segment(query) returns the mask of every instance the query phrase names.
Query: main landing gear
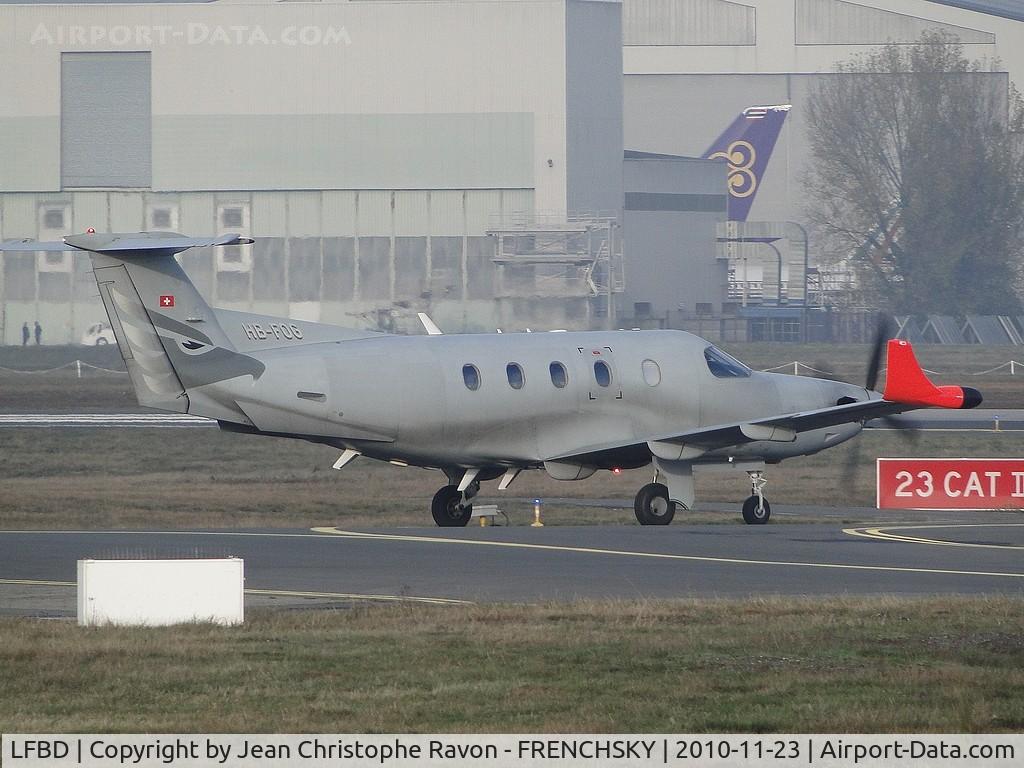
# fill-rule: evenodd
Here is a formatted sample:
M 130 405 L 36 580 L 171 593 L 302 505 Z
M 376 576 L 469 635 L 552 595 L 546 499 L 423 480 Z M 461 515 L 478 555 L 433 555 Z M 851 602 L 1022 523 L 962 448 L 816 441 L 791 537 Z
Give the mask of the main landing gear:
M 456 485 L 447 485 L 443 487 L 434 495 L 431 505 L 431 513 L 436 524 L 441 527 L 464 527 L 470 522 L 472 515 L 472 504 L 471 500 L 479 491 L 479 482 L 471 482 L 465 491 L 460 491 Z
M 771 513 L 770 505 L 763 495 L 763 488 L 767 482 L 762 471 L 758 470 L 747 470 L 751 480 L 752 495 L 743 503 L 742 512 L 744 522 L 749 525 L 763 525 L 769 521 Z
M 641 525 L 669 525 L 673 519 L 676 511 L 676 503 L 670 499 L 668 486 L 656 482 L 652 482 L 642 487 L 635 497 L 634 508 L 636 518 Z

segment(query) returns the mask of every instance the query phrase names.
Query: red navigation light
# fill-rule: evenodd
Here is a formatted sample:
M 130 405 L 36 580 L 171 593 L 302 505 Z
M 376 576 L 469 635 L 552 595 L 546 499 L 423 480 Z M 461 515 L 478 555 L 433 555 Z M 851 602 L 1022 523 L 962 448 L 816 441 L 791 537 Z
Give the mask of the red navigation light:
M 96 230 L 92 227 L 88 227 L 86 231 L 86 234 L 95 234 Z

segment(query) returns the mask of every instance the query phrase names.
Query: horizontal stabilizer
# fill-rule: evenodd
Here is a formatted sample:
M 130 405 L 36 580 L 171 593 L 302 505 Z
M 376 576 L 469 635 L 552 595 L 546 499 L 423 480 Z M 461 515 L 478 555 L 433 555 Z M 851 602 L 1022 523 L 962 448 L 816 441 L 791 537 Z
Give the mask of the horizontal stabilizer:
M 77 251 L 81 249 L 79 249 L 60 241 L 46 241 L 44 242 L 25 239 L 26 240 L 13 240 L 0 242 L 0 251 L 46 252 Z
M 83 251 L 108 254 L 171 255 L 195 247 L 238 245 L 249 244 L 254 240 L 235 234 L 227 234 L 214 237 L 194 238 L 167 232 L 149 232 L 124 234 L 114 233 L 89 233 L 66 236 L 63 242 L 40 242 L 29 240 L 19 240 L 0 243 L 0 251 Z

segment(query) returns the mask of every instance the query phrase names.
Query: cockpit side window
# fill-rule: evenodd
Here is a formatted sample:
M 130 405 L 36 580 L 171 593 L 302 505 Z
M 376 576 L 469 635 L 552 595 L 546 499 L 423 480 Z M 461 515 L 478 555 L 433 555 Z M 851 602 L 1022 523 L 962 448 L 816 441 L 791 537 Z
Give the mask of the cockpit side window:
M 710 372 L 717 378 L 741 378 L 750 377 L 751 369 L 722 351 L 713 346 L 707 346 L 703 352 Z

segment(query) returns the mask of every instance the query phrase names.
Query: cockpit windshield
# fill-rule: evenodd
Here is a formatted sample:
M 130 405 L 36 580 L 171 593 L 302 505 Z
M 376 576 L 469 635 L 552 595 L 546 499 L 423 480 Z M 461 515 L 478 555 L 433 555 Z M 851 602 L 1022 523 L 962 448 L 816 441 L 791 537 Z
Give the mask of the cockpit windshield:
M 704 354 L 709 370 L 717 378 L 741 378 L 750 377 L 751 369 L 726 353 L 713 346 L 709 346 L 704 349 Z

